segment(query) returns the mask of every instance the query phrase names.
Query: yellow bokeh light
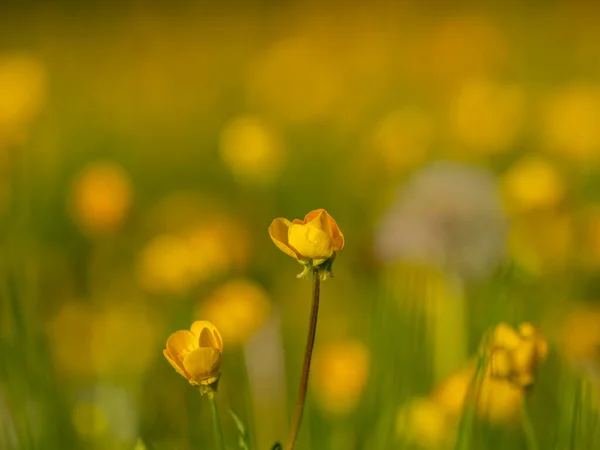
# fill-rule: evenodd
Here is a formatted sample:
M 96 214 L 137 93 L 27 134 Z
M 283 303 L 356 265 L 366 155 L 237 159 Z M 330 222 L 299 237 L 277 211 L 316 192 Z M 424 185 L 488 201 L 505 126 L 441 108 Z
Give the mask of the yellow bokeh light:
M 418 398 L 413 400 L 399 410 L 396 419 L 396 434 L 402 439 L 418 445 L 418 448 L 429 449 L 436 449 L 445 448 L 452 441 L 455 430 L 455 421 L 450 418 L 444 409 L 437 403 L 427 398 Z
M 386 116 L 376 126 L 372 139 L 374 148 L 381 158 L 384 170 L 388 171 L 393 174 L 414 168 L 425 161 L 428 155 L 435 131 L 432 119 L 425 112 L 408 108 L 393 111 Z
M 15 54 L 0 55 L 0 142 L 4 139 L 18 138 L 20 133 L 25 130 L 21 129 L 38 114 L 45 100 L 46 94 L 46 72 L 42 63 L 32 55 L 15 53 Z
M 519 161 L 511 167 L 504 177 L 503 182 L 503 189 L 509 208 L 514 211 L 528 211 L 555 207 L 564 198 L 566 191 L 566 184 L 564 178 L 556 167 L 544 159 L 532 157 L 527 157 Z
M 331 414 L 343 414 L 353 411 L 365 387 L 369 374 L 370 354 L 367 348 L 359 341 L 352 340 L 327 344 L 318 347 L 314 356 L 313 369 L 311 381 L 314 388 L 315 398 L 323 410 Z
M 588 306 L 589 307 L 581 307 L 570 314 L 566 319 L 562 327 L 560 334 L 560 348 L 564 356 L 573 363 L 584 364 L 591 361 L 595 361 L 600 365 L 600 308 Z
M 549 150 L 565 157 L 574 162 L 582 164 L 596 162 L 600 159 L 600 89 L 594 86 L 575 84 L 564 88 L 551 96 L 548 101 L 544 113 L 541 133 L 546 146 Z
M 261 119 L 253 116 L 241 116 L 226 124 L 221 133 L 220 144 L 220 150 L 221 158 L 232 173 L 239 181 L 260 184 L 268 184 L 274 181 L 282 168 L 284 160 L 284 155 L 282 145 L 274 130 Z
M 97 161 L 90 164 L 78 175 L 73 184 L 71 190 L 69 208 L 74 221 L 85 234 L 100 235 L 117 231 L 124 221 L 132 202 L 132 185 L 126 172 L 114 162 Z
M 268 295 L 260 285 L 248 280 L 239 279 L 230 281 L 215 289 L 206 300 L 200 303 L 196 309 L 195 318 L 203 318 L 215 324 L 226 342 L 234 344 L 244 342 L 251 337 L 270 317 L 271 305 Z
M 49 321 L 48 336 L 57 372 L 78 376 L 116 374 L 138 374 L 144 371 L 155 356 L 156 335 L 157 331 L 156 325 L 147 311 L 135 305 L 126 305 L 95 307 L 90 303 L 79 301 L 72 301 L 64 304 L 55 316 Z
M 518 86 L 510 85 L 499 85 L 486 80 L 475 80 L 463 85 L 450 109 L 450 123 L 451 131 L 460 144 L 465 146 L 476 153 L 487 154 L 494 154 L 507 151 L 517 138 L 522 128 L 524 117 L 524 93 Z
M 300 35 L 289 39 L 277 41 L 256 60 L 250 70 L 247 87 L 251 103 L 265 108 L 276 117 L 293 122 L 301 122 L 328 117 L 337 103 L 341 99 L 344 89 L 344 78 L 328 53 L 324 51 L 322 42 L 317 41 L 306 35 Z

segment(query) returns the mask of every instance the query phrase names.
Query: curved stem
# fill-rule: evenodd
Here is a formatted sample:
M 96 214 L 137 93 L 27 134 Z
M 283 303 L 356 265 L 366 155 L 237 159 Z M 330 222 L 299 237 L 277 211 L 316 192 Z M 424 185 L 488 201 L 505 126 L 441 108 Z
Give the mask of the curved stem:
M 538 450 L 539 448 L 534 427 L 526 402 L 526 398 L 522 398 L 522 412 L 523 428 L 524 432 L 527 442 L 527 446 L 529 450 Z
M 214 391 L 207 394 L 210 404 L 213 417 L 214 433 L 216 444 L 217 450 L 225 450 L 223 435 L 221 424 L 218 413 L 217 408 Z
M 295 443 L 299 430 L 302 418 L 307 390 L 310 367 L 316 331 L 319 304 L 320 290 L 320 275 L 316 268 L 313 272 L 313 299 L 306 345 L 304 359 L 298 396 L 296 404 L 294 418 L 292 424 L 290 435 L 287 445 L 286 450 L 294 450 Z

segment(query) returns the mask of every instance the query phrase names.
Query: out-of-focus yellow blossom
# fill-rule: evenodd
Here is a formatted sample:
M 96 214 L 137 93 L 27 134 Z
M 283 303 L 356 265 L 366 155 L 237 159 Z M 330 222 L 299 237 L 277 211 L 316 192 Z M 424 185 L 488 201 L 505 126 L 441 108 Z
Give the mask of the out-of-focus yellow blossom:
M 564 356 L 571 362 L 578 364 L 594 361 L 600 364 L 600 307 L 586 306 L 588 307 L 581 307 L 570 314 L 566 319 L 562 327 L 560 335 L 560 349 Z
M 104 433 L 108 428 L 108 422 L 105 411 L 97 403 L 90 401 L 85 402 L 80 402 L 75 405 L 72 412 L 72 419 L 73 425 L 79 436 L 86 438 L 96 438 Z
M 562 270 L 568 262 L 574 237 L 574 229 L 573 218 L 567 213 L 549 211 L 542 213 L 515 218 L 510 229 L 508 246 L 511 257 L 523 267 L 532 273 L 540 275 L 551 273 Z
M 529 157 L 521 160 L 511 167 L 504 177 L 503 186 L 509 209 L 516 211 L 529 211 L 555 207 L 564 197 L 566 188 L 564 179 L 557 168 L 544 159 Z
M 95 313 L 93 322 L 90 324 L 93 338 L 89 350 L 93 369 L 95 373 L 100 374 L 130 373 L 137 374 L 143 373 L 148 367 L 155 357 L 155 347 L 158 338 L 156 318 L 140 304 L 126 304 L 106 305 L 99 311 Z
M 191 330 L 179 330 L 169 336 L 166 343 L 166 349 L 162 350 L 165 357 L 171 365 L 178 373 L 189 381 L 190 385 L 195 387 L 213 385 L 219 381 L 222 357 L 223 343 L 220 333 L 214 325 L 207 321 L 195 321 L 191 326 Z
M 261 286 L 251 281 L 241 279 L 231 281 L 219 287 L 212 292 L 207 299 L 198 306 L 196 316 L 205 318 L 215 324 L 225 341 L 233 343 L 242 343 L 252 336 L 269 317 L 271 308 L 270 302 L 267 294 Z
M 146 244 L 141 253 L 138 264 L 138 278 L 143 287 L 149 291 L 158 293 L 162 292 L 183 293 L 194 285 L 200 275 L 199 257 L 194 252 L 186 239 L 178 235 L 164 234 L 155 237 Z
M 284 155 L 281 143 L 274 131 L 260 117 L 248 116 L 241 116 L 226 124 L 221 133 L 220 144 L 220 151 L 221 157 L 234 176 L 243 182 L 262 184 L 268 184 L 275 180 L 283 165 Z
M 160 234 L 151 239 L 142 250 L 138 258 L 137 273 L 139 282 L 147 290 L 154 293 L 174 293 L 181 294 L 185 293 L 199 283 L 227 270 L 233 267 L 243 265 L 247 261 L 249 250 L 249 239 L 247 231 L 239 224 L 223 218 L 211 220 L 203 224 L 199 224 L 177 232 Z
M 337 252 L 341 251 L 344 246 L 344 237 L 334 219 L 322 208 L 308 213 L 303 220 L 295 219 L 291 222 L 284 218 L 278 218 L 273 220 L 269 228 L 269 234 L 274 243 L 280 250 L 304 264 L 320 265 L 329 259 Z
M 45 69 L 41 62 L 33 56 L 25 54 L 0 55 L 0 147 L 3 140 L 21 139 L 23 131 L 23 127 L 38 114 L 45 100 L 46 92 L 46 74 Z
M 140 310 L 139 305 L 126 305 L 95 307 L 88 303 L 78 302 L 67 302 L 49 322 L 48 333 L 51 349 L 57 370 L 63 373 L 74 375 L 134 374 L 143 372 L 154 357 L 153 351 L 156 340 L 156 324 L 145 310 Z
M 69 302 L 64 304 L 55 316 L 49 322 L 48 331 L 50 346 L 56 369 L 69 374 L 81 375 L 93 373 L 92 356 L 90 350 L 93 340 L 93 333 L 90 324 L 94 322 L 94 312 L 87 303 L 79 302 Z
M 333 414 L 346 414 L 354 409 L 364 389 L 369 375 L 370 355 L 368 349 L 359 341 L 351 340 L 342 342 L 332 343 L 319 347 L 314 355 L 313 368 L 311 383 L 314 388 L 315 398 L 323 410 Z
M 279 40 L 269 48 L 251 65 L 247 86 L 249 101 L 257 107 L 266 108 L 275 117 L 294 122 L 300 122 L 327 117 L 342 97 L 344 90 L 344 79 L 339 68 L 332 61 L 332 55 L 326 51 L 322 41 L 307 35 L 301 35 L 287 40 Z
M 454 439 L 454 435 L 456 430 L 456 420 L 450 417 L 446 411 L 436 402 L 428 398 L 417 398 L 399 410 L 396 419 L 396 433 L 398 437 L 415 445 L 419 448 L 428 449 L 446 449 Z
M 502 65 L 507 59 L 508 47 L 504 36 L 496 24 L 488 18 L 481 16 L 463 16 L 450 17 L 445 20 L 435 29 L 430 34 L 430 40 L 425 43 L 425 55 L 417 55 L 426 63 L 422 66 L 426 68 L 430 77 L 443 84 L 456 83 L 468 78 L 483 76 Z
M 72 186 L 70 198 L 70 214 L 83 233 L 94 235 L 110 233 L 116 231 L 122 224 L 131 205 L 132 199 L 132 188 L 131 183 L 125 171 L 119 166 L 111 162 L 98 161 L 90 164 L 78 175 Z
M 475 410 L 478 416 L 497 424 L 511 424 L 516 422 L 520 416 L 520 410 L 524 394 L 522 389 L 505 380 L 492 378 L 487 372 L 481 383 Z M 458 421 L 463 411 L 475 372 L 474 363 L 453 374 L 438 386 L 434 391 L 431 398 L 442 407 L 453 420 Z
M 545 111 L 542 132 L 546 147 L 550 150 L 565 157 L 574 162 L 582 164 L 591 163 L 600 160 L 600 123 L 598 119 L 600 115 L 600 90 L 597 86 L 581 85 L 571 85 L 556 93 L 549 99 Z
M 391 174 L 414 168 L 425 161 L 435 132 L 432 120 L 425 112 L 414 109 L 395 110 L 389 114 L 377 125 L 372 139 L 374 148 L 381 158 L 383 165 L 383 169 Z
M 508 150 L 517 137 L 522 127 L 524 114 L 524 93 L 519 87 L 510 85 L 503 86 L 486 81 L 477 80 L 466 84 L 461 88 L 455 101 L 451 106 L 450 115 L 451 131 L 461 144 L 476 152 L 484 154 L 494 154 Z
M 506 323 L 501 323 L 495 328 L 490 346 L 490 360 L 489 365 L 490 373 L 493 378 L 506 380 L 521 388 L 528 388 L 534 384 L 536 370 L 547 357 L 548 347 L 546 339 L 529 323 L 522 323 L 516 331 Z
M 585 219 L 585 245 L 581 250 L 580 254 L 582 263 L 591 268 L 596 268 L 600 267 L 600 208 L 594 207 L 584 213 Z

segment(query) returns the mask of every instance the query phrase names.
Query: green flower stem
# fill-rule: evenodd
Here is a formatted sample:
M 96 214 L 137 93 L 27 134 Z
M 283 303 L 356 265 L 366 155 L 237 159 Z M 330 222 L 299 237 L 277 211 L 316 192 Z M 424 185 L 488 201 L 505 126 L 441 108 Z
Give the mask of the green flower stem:
M 471 444 L 476 411 L 482 384 L 485 376 L 488 362 L 486 351 L 489 345 L 489 341 L 490 337 L 486 335 L 483 339 L 483 344 L 480 349 L 480 353 L 474 375 L 469 385 L 465 401 L 465 405 L 460 419 L 455 449 L 459 450 L 471 449 Z
M 522 412 L 523 429 L 527 443 L 528 450 L 539 450 L 539 448 L 533 423 L 526 402 L 525 396 L 522 400 L 521 408 Z
M 214 433 L 216 444 L 217 450 L 225 450 L 223 434 L 220 419 L 218 414 L 216 402 L 215 397 L 216 392 L 211 392 L 207 395 L 210 404 L 213 417 Z
M 310 316 L 310 320 L 302 371 L 299 391 L 295 409 L 295 413 L 287 445 L 286 450 L 294 450 L 295 443 L 299 430 L 302 418 L 305 401 L 306 397 L 310 367 L 316 332 L 320 292 L 320 275 L 318 269 L 313 269 L 313 301 Z

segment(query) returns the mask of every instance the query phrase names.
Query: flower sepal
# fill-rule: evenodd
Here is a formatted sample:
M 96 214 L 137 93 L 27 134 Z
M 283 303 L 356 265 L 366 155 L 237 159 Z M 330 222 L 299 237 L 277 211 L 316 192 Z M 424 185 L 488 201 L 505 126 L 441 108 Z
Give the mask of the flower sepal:
M 207 395 L 211 397 L 215 396 L 218 390 L 218 385 L 220 378 L 221 377 L 217 377 L 214 381 L 210 380 L 207 384 L 202 384 L 198 385 L 198 389 L 200 393 L 202 396 Z

